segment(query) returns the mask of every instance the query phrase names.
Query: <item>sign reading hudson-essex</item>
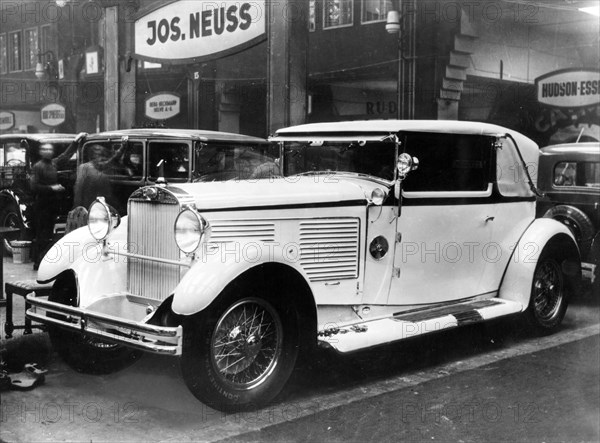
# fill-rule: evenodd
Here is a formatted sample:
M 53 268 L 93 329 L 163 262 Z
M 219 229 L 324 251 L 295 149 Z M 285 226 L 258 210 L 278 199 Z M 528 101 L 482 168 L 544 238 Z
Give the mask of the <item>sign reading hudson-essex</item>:
M 535 80 L 538 102 L 555 107 L 572 108 L 592 106 L 600 103 L 600 71 L 591 69 L 566 69 L 546 74 Z
M 135 53 L 137 57 L 149 61 L 179 63 L 185 63 L 214 58 L 237 52 L 266 38 L 266 17 L 265 0 L 247 2 L 239 1 L 210 1 L 182 0 L 173 2 L 158 8 L 138 19 L 135 23 Z

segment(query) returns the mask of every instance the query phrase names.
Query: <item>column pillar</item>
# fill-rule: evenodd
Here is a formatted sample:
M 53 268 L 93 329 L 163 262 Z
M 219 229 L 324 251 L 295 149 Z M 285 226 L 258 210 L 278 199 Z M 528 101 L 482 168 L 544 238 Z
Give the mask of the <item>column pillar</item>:
M 104 77 L 104 130 L 114 130 L 119 128 L 119 117 L 120 113 L 119 98 L 120 87 L 119 76 L 119 36 L 118 27 L 119 21 L 118 6 L 110 6 L 105 8 L 105 25 L 104 40 L 102 44 L 104 51 L 105 70 Z
M 306 118 L 307 104 L 307 89 L 308 13 L 309 0 L 292 0 L 288 2 L 266 2 L 269 6 L 267 20 L 268 51 L 267 94 L 267 133 L 271 134 L 283 127 L 304 123 Z

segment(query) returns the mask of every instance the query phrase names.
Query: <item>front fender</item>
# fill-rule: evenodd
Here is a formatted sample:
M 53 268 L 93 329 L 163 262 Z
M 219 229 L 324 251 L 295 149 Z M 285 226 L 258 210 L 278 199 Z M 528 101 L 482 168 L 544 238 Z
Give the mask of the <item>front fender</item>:
M 522 235 L 514 249 L 499 289 L 499 298 L 515 301 L 522 304 L 524 310 L 528 307 L 535 268 L 541 253 L 549 243 L 559 238 L 568 239 L 579 260 L 579 250 L 572 234 L 566 226 L 556 220 L 545 218 L 540 218 L 535 220 Z
M 101 245 L 92 237 L 87 226 L 84 226 L 73 231 L 63 237 L 52 246 L 46 254 L 40 264 L 37 279 L 40 282 L 48 282 L 53 280 L 61 273 L 69 269 L 73 269 L 78 273 L 87 268 L 91 268 L 96 273 L 96 265 L 100 259 L 101 254 Z M 127 243 L 127 217 L 123 217 L 119 226 L 111 234 L 106 242 L 108 248 L 114 250 L 124 250 Z M 108 274 L 102 274 L 98 268 L 98 274 L 102 275 L 102 278 L 108 279 L 113 278 Z M 111 260 L 117 261 L 116 257 Z
M 8 206 L 13 204 L 17 209 L 17 211 L 23 223 L 26 228 L 31 228 L 31 221 L 29 216 L 31 211 L 31 203 L 30 199 L 26 195 L 16 191 L 9 189 L 0 190 L 0 200 L 3 204 Z
M 295 258 L 290 256 L 286 250 L 277 243 L 246 242 L 248 243 L 225 243 L 204 245 L 202 252 L 175 289 L 172 306 L 173 312 L 180 315 L 192 315 L 206 308 L 225 288 L 229 284 L 245 272 L 257 266 L 268 263 L 279 263 L 289 266 L 297 271 L 308 282 L 308 277 Z

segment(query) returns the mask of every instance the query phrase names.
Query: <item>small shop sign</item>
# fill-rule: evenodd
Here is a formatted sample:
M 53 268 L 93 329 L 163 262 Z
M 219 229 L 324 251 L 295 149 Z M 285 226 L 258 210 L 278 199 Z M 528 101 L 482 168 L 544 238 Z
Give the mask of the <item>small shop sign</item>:
M 600 104 L 600 70 L 586 69 L 567 69 L 549 73 L 535 79 L 538 100 L 540 103 L 555 107 L 566 108 L 573 108 L 586 107 Z
M 64 106 L 57 103 L 45 105 L 41 110 L 41 120 L 44 125 L 55 127 L 65 122 L 66 116 L 66 110 Z
M 248 2 L 230 1 L 209 2 L 190 0 L 179 0 L 160 6 L 135 21 L 135 56 L 140 59 L 155 62 L 188 63 L 217 58 L 240 51 L 261 41 L 266 38 L 266 13 L 265 0 Z
M 181 103 L 181 99 L 179 95 L 165 92 L 161 92 L 148 97 L 145 102 L 145 113 L 146 117 L 156 120 L 165 120 L 174 117 L 180 113 Z
M 1 111 L 0 114 L 0 130 L 6 130 L 10 129 L 14 127 L 15 121 L 15 117 L 13 113 L 11 112 L 5 111 Z

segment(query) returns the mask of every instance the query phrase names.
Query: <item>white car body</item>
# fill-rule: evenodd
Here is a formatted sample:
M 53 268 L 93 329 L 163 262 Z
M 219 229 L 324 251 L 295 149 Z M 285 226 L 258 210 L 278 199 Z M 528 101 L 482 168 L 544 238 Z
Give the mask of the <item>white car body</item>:
M 343 143 L 355 158 L 379 143 L 391 143 L 396 157 L 404 152 L 419 158 L 418 142 L 423 136 L 473 142 L 485 157 L 489 140 L 490 160 L 456 159 L 447 164 L 460 178 L 461 170 L 484 177 L 493 165 L 488 181 L 468 190 L 407 190 L 404 185 L 417 170 L 400 177 L 398 170 L 381 178 L 336 170 L 253 180 L 154 186 L 137 191 L 130 197 L 128 215 L 107 238 L 99 242 L 83 227 L 60 240 L 40 266 L 38 281 L 51 281 L 69 272 L 76 281 L 77 297 L 73 305 L 29 297 L 29 317 L 70 331 L 151 352 L 179 355 L 191 352 L 184 342 L 186 320 L 204 321 L 236 281 L 243 287 L 256 281 L 255 275 L 278 284 L 265 298 L 277 307 L 289 306 L 298 313 L 310 342 L 342 352 L 349 352 L 444 329 L 527 311 L 538 281 L 534 281 L 539 258 L 560 249 L 559 262 L 566 282 L 575 282 L 579 274 L 579 253 L 569 229 L 550 219 L 535 219 L 535 182 L 525 169 L 537 167 L 538 146 L 521 134 L 490 124 L 449 121 L 372 121 L 313 124 L 279 130 L 271 140 L 281 144 L 282 162 L 291 168 L 296 156 L 307 161 L 308 153 L 299 149 Z M 173 235 L 175 219 L 182 210 L 191 208 L 211 225 L 193 254 L 185 254 L 177 248 Z M 210 395 L 194 392 L 200 398 L 221 409 L 263 402 L 272 394 L 249 395 L 258 383 L 237 391 L 226 383 Z M 61 321 L 46 315 L 50 312 L 71 316 Z M 219 404 L 219 392 L 231 388 Z M 258 338 L 252 334 L 248 340 L 249 347 Z M 281 282 L 289 282 L 290 296 Z M 556 327 L 554 316 L 548 330 Z M 566 306 L 561 305 L 560 322 Z M 281 383 L 269 389 L 279 391 Z M 419 167 L 428 170 L 422 159 Z

